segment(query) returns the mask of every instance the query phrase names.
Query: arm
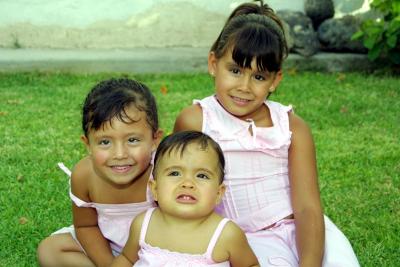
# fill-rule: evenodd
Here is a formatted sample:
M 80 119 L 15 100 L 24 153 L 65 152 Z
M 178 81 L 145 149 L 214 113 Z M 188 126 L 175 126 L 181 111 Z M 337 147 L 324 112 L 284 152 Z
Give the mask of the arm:
M 129 237 L 121 254 L 114 259 L 110 267 L 131 267 L 138 259 L 138 252 L 140 248 L 139 244 L 139 240 L 142 223 L 143 223 L 144 213 L 142 213 L 135 218 L 132 223 L 130 229 Z
M 314 142 L 310 130 L 304 121 L 292 113 L 290 113 L 289 118 L 292 135 L 292 141 L 289 150 L 289 173 L 292 203 L 296 227 L 296 240 L 299 257 L 299 266 L 321 266 L 324 252 L 324 238 L 325 233 L 323 215 L 319 192 Z
M 229 262 L 232 267 L 254 267 L 259 266 L 258 261 L 254 253 L 249 245 L 246 237 L 244 233 L 236 224 L 232 222 L 228 222 L 221 234 L 220 239 L 217 243 L 213 253 L 213 258 L 217 259 L 220 257 L 226 258 L 226 256 L 222 256 L 226 253 L 228 254 Z
M 174 127 L 174 132 L 176 132 L 188 130 L 201 131 L 202 129 L 202 120 L 203 122 L 202 110 L 200 106 L 196 104 L 193 105 L 188 107 L 187 107 L 181 111 L 179 115 L 177 116 Z
M 113 256 L 108 242 L 102 234 L 98 226 L 97 213 L 94 208 L 77 207 L 74 203 L 72 206 L 73 220 L 77 238 L 84 249 L 87 255 L 96 266 L 107 266 L 111 263 Z M 85 158 L 78 163 L 74 169 L 71 178 L 71 189 L 74 195 L 83 200 L 89 202 L 91 202 L 89 195 L 90 168 L 91 164 L 87 158 Z

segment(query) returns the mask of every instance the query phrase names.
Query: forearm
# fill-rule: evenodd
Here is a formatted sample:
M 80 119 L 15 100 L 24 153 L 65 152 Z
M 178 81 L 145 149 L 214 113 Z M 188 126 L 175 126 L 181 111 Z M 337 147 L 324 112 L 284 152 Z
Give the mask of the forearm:
M 299 267 L 319 267 L 321 266 L 324 253 L 325 231 L 324 222 L 322 212 L 317 211 L 313 210 L 305 210 L 295 215 L 296 229 L 296 239 L 299 258 Z
M 109 266 L 114 258 L 109 244 L 102 234 L 98 226 L 90 226 L 88 227 L 76 227 L 76 233 L 77 237 L 80 243 L 84 249 L 87 255 L 95 265 L 99 267 L 104 266 Z
M 121 254 L 113 260 L 111 265 L 109 266 L 112 267 L 131 267 L 133 264 L 122 254 Z

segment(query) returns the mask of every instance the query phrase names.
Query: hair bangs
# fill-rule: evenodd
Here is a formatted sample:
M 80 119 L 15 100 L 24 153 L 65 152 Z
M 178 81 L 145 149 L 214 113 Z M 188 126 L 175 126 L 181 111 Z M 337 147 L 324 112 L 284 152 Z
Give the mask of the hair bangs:
M 127 109 L 132 105 L 141 112 L 142 110 L 139 101 L 138 97 L 134 94 L 126 96 L 122 90 L 112 95 L 105 97 L 97 104 L 92 113 L 92 123 L 90 128 L 95 130 L 99 130 L 103 125 L 103 129 L 107 121 L 112 127 L 112 119 L 116 118 L 120 121 L 127 124 L 139 121 L 139 119 L 134 118 L 130 117 L 127 113 Z
M 246 27 L 237 33 L 232 43 L 234 44 L 232 52 L 232 58 L 238 65 L 244 68 L 251 68 L 252 61 L 255 57 L 258 71 L 264 71 L 275 72 L 280 70 L 281 66 L 281 57 L 282 51 L 278 40 L 271 35 L 275 34 L 266 28 L 256 27 L 253 25 L 250 27 Z

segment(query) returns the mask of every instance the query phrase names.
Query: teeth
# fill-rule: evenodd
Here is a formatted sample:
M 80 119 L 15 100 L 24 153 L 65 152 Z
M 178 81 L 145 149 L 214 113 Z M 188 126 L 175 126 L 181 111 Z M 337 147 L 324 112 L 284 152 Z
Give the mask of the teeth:
M 233 97 L 234 99 L 241 102 L 246 102 L 250 100 L 243 99 L 238 97 Z
M 194 198 L 190 196 L 186 195 L 182 195 L 178 197 L 181 199 L 186 200 L 193 200 Z
M 128 167 L 126 166 L 114 166 L 114 168 L 119 169 L 124 169 Z
M 111 169 L 114 169 L 116 171 L 124 171 L 128 169 L 129 169 L 130 165 L 115 165 L 111 167 L 113 168 Z

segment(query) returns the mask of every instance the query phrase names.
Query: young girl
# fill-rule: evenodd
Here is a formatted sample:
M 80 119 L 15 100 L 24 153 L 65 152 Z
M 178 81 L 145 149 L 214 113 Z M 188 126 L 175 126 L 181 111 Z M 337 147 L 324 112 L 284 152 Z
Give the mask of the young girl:
M 267 100 L 268 96 L 275 91 L 282 78 L 282 63 L 287 54 L 287 48 L 282 24 L 270 7 L 261 1 L 260 5 L 253 3 L 245 3 L 236 8 L 230 16 L 217 39 L 211 48 L 208 59 L 209 74 L 214 77 L 216 93 L 199 101 L 195 101 L 193 105 L 184 109 L 176 120 L 174 131 L 191 130 L 199 130 L 209 135 L 220 144 L 227 162 L 226 171 L 226 192 L 218 211 L 235 222 L 244 230 L 261 266 L 335 266 L 339 267 L 360 266 L 349 242 L 339 229 L 328 218 L 323 216 L 319 193 L 314 143 L 309 129 L 305 122 L 292 111 L 292 107 Z
M 162 141 L 155 156 L 153 173 L 154 179 L 149 181 L 152 193 L 158 204 L 158 208 L 153 208 L 135 218 L 132 224 L 129 238 L 125 247 L 120 255 L 115 260 L 111 266 L 168 266 L 172 267 L 181 266 L 258 266 L 257 259 L 249 246 L 245 235 L 237 225 L 215 213 L 214 208 L 220 201 L 225 189 L 223 184 L 224 168 L 224 157 L 220 147 L 208 136 L 200 132 L 192 132 L 188 131 L 170 135 Z
M 82 124 L 84 134 L 81 138 L 88 151 L 88 155 L 79 161 L 72 172 L 70 195 L 72 201 L 73 227 L 61 229 L 41 242 L 38 248 L 38 258 L 41 266 L 109 266 L 115 255 L 120 253 L 126 242 L 132 219 L 141 212 L 155 205 L 147 189 L 147 185 L 152 169 L 151 162 L 152 154 L 159 142 L 162 133 L 158 128 L 158 118 L 156 105 L 154 97 L 146 86 L 138 82 L 127 79 L 111 79 L 100 83 L 93 88 L 84 102 Z

